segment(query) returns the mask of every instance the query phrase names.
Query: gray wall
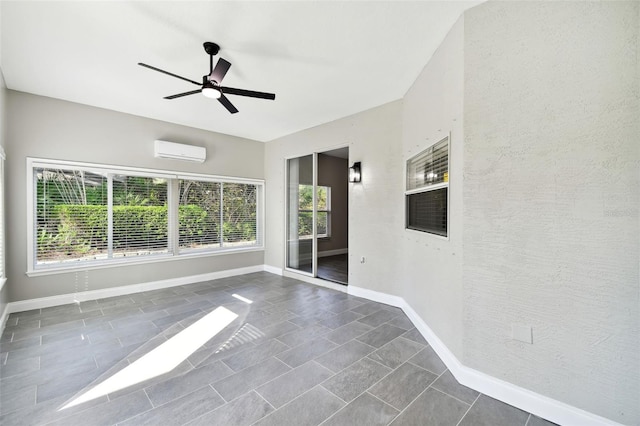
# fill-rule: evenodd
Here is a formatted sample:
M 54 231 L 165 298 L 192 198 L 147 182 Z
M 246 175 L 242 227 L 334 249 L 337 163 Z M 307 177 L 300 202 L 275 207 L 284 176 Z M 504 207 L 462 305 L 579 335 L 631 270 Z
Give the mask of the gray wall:
M 640 165 L 638 36 L 640 2 L 488 2 L 465 13 L 463 250 L 464 314 L 464 364 L 518 385 L 625 424 L 640 424 L 640 338 L 639 247 Z M 519 323 L 533 326 L 533 345 L 510 340 L 510 324 Z
M 80 281 L 82 289 L 93 290 L 218 271 L 222 270 L 263 264 L 263 251 L 229 254 L 89 271 L 86 278 L 84 272 L 57 274 L 30 278 L 25 275 L 27 230 L 26 225 L 26 156 L 37 157 L 222 175 L 252 178 L 264 178 L 263 169 L 264 143 L 214 133 L 116 112 L 9 90 L 7 98 L 8 132 L 5 147 L 9 160 L 6 164 L 7 200 L 7 241 L 9 248 L 7 268 L 10 300 L 15 301 L 75 292 Z M 207 159 L 203 164 L 153 158 L 153 142 L 155 138 L 207 147 Z
M 7 91 L 2 71 L 0 67 L 0 147 L 5 148 L 7 118 L 6 97 Z M 0 288 L 0 317 L 4 312 L 9 299 L 9 286 L 6 284 Z M 5 244 L 5 259 L 6 257 L 7 249 Z M 0 324 L 0 328 L 4 325 Z
M 399 252 L 396 248 L 398 232 L 402 232 L 403 220 L 402 176 L 403 168 L 401 157 L 401 120 L 402 104 L 400 100 L 364 112 L 266 143 L 265 158 L 265 172 L 267 183 L 267 246 L 264 263 L 280 268 L 284 268 L 284 170 L 285 158 L 326 151 L 342 146 L 349 146 L 349 164 L 358 161 L 362 162 L 362 183 L 349 185 L 349 219 L 348 223 L 349 245 L 349 284 L 395 295 L 399 284 Z M 365 264 L 359 262 L 360 256 L 366 256 Z
M 318 252 L 348 248 L 348 192 L 349 188 L 348 177 L 348 160 L 322 154 L 318 154 L 318 185 L 331 187 L 331 234 L 330 238 L 322 239 L 318 239 Z

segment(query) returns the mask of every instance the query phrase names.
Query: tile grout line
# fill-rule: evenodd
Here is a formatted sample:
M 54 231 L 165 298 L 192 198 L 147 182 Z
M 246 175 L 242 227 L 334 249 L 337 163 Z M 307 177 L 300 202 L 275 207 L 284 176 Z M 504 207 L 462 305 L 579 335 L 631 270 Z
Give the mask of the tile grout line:
M 224 402 L 224 404 L 220 406 L 221 407 L 232 401 L 227 401 L 215 388 L 213 385 L 213 383 L 209 383 L 208 385 Z M 218 408 L 217 406 L 214 410 Z M 211 411 L 213 411 L 212 409 Z
M 255 388 L 251 390 L 254 392 L 261 398 L 271 407 L 273 408 L 273 412 L 277 411 L 278 409 L 266 399 L 266 397 L 261 394 L 258 390 L 259 389 Z M 250 391 L 246 393 L 242 395 L 245 395 L 252 391 Z
M 320 387 L 333 395 L 333 393 L 327 390 L 319 384 L 302 393 L 295 398 L 289 401 L 274 411 L 263 417 L 264 418 L 268 417 L 272 415 L 279 410 L 281 410 L 287 406 L 288 406 L 303 396 L 310 392 L 314 389 L 318 387 Z M 260 395 L 255 388 L 253 390 Z M 262 420 L 260 419 L 253 423 L 254 425 L 256 422 Z M 341 400 L 343 399 L 339 398 L 337 398 Z M 269 402 L 265 400 L 267 403 Z M 343 408 L 342 406 L 341 409 Z
M 400 411 L 396 417 L 396 419 L 400 417 L 407 409 L 409 407 L 423 394 L 431 387 L 431 384 L 438 380 L 439 376 L 437 378 L 433 380 L 434 381 L 422 391 L 413 399 L 401 410 Z M 416 366 L 416 367 L 421 368 L 420 366 Z M 428 371 L 428 370 L 424 369 L 424 367 L 423 370 Z M 441 373 L 444 374 L 444 373 L 445 372 Z
M 457 423 L 456 426 L 459 426 L 469 412 L 478 400 L 482 394 L 483 393 L 479 393 L 479 394 L 474 401 L 469 407 Z
M 469 406 L 472 405 L 467 402 L 461 400 L 456 397 L 449 394 L 445 392 L 430 385 L 429 387 L 435 391 L 436 391 L 444 395 L 452 398 L 459 402 Z M 476 397 L 476 399 L 481 395 L 481 394 Z
M 377 399 L 386 405 L 397 411 L 397 414 L 386 424 L 390 424 L 396 419 L 400 416 L 401 412 L 399 409 L 386 402 L 380 398 L 373 394 L 367 391 L 365 392 L 367 394 L 376 399 Z
M 429 372 L 438 376 L 438 378 L 448 370 L 448 369 L 445 368 L 445 371 L 441 372 L 443 373 L 438 373 L 434 371 L 432 371 L 428 369 L 418 365 L 413 362 L 412 362 L 409 360 L 405 361 L 408 362 L 415 366 L 423 369 Z M 420 350 L 419 352 L 421 352 Z

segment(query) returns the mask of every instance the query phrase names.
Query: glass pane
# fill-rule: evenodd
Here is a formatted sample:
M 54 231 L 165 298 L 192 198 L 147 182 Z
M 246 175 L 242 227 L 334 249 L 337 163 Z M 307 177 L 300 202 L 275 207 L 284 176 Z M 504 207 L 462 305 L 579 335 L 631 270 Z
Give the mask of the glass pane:
M 229 183 L 223 183 L 223 247 L 235 247 L 257 245 L 257 189 L 255 185 Z
M 317 228 L 316 230 L 318 238 L 330 237 L 330 221 L 331 199 L 331 188 L 326 186 L 317 186 Z
M 33 168 L 36 189 L 36 219 L 35 223 L 36 241 L 36 266 L 95 260 L 107 258 L 108 254 L 107 219 L 107 209 L 108 185 L 106 176 L 78 170 L 62 169 Z
M 178 216 L 179 230 L 179 249 L 202 249 L 220 247 L 222 243 L 219 232 L 220 226 L 220 183 L 189 180 L 180 180 Z
M 287 188 L 287 267 L 310 273 L 312 272 L 313 228 L 313 155 L 287 160 L 287 167 L 288 177 Z
M 439 189 L 408 195 L 406 196 L 407 228 L 435 234 L 447 237 L 447 202 L 448 188 Z
M 323 237 L 327 237 L 329 236 L 328 231 L 328 212 L 324 211 L 318 211 L 317 214 L 317 235 L 319 238 Z
M 167 191 L 168 185 L 166 179 L 123 175 L 113 175 L 113 258 L 145 256 L 168 253 L 168 220 Z
M 330 188 L 325 186 L 317 186 L 317 210 L 329 210 L 330 203 L 329 200 Z
M 448 146 L 449 138 L 447 137 L 413 157 L 407 161 L 407 190 L 415 189 L 444 182 L 448 182 Z

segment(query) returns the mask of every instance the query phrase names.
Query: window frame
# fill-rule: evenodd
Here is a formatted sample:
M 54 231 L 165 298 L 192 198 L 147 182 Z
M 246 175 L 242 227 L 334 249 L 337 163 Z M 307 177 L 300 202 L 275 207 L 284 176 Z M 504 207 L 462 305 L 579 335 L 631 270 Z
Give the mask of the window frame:
M 450 203 L 451 198 L 450 191 L 451 169 L 451 131 L 445 135 L 439 138 L 433 143 L 429 145 L 414 155 L 408 158 L 405 162 L 405 189 L 404 193 L 405 225 L 405 231 L 411 231 L 439 239 L 448 241 L 450 238 Z M 438 234 L 425 230 L 409 227 L 409 217 L 408 200 L 410 195 L 438 190 L 447 188 L 447 196 L 446 205 L 447 207 L 446 222 L 447 227 L 446 236 Z M 427 150 L 444 141 L 447 140 L 447 181 L 433 184 L 425 184 L 413 189 L 408 189 L 409 175 L 409 162 L 413 159 L 422 155 Z
M 317 205 L 317 198 L 318 188 L 325 188 L 327 191 L 327 209 L 320 209 L 316 208 L 316 223 L 313 225 L 315 226 L 316 238 L 321 239 L 327 239 L 331 237 L 331 186 L 316 185 L 315 189 L 313 185 L 300 184 L 299 186 L 303 185 L 305 186 L 312 187 L 312 191 L 315 197 L 316 197 L 316 201 L 312 203 L 313 206 Z M 317 219 L 318 213 L 322 213 L 327 213 L 327 227 L 326 225 L 327 232 L 324 234 L 317 233 Z M 312 213 L 312 218 L 314 209 L 304 209 L 298 208 L 298 213 Z M 313 239 L 313 231 L 311 235 L 305 235 L 303 239 Z
M 318 213 L 326 213 L 327 216 L 326 233 L 323 234 L 317 233 L 316 237 L 319 239 L 327 239 L 331 238 L 331 187 L 324 185 L 316 185 L 316 195 L 319 188 L 325 188 L 326 192 L 326 209 L 316 208 L 316 216 L 318 216 L 317 212 Z M 316 222 L 316 233 L 318 225 Z M 316 202 L 317 205 L 317 199 Z M 318 220 L 315 221 L 318 222 Z
M 265 181 L 261 179 L 244 178 L 135 167 L 27 157 L 26 161 L 27 203 L 27 276 L 36 276 L 70 272 L 81 270 L 89 270 L 176 260 L 264 250 L 265 209 Z M 115 258 L 48 265 L 44 266 L 36 266 L 37 236 L 34 229 L 37 203 L 36 179 L 33 170 L 38 168 L 54 168 L 82 170 L 94 173 L 121 174 L 145 177 L 164 178 L 168 180 L 168 232 L 169 236 L 168 253 L 149 256 L 139 256 L 127 258 Z M 177 206 L 178 198 L 172 194 L 175 183 L 181 179 L 226 183 L 248 184 L 256 186 L 256 244 L 236 247 L 221 247 L 181 251 L 177 240 L 178 230 Z

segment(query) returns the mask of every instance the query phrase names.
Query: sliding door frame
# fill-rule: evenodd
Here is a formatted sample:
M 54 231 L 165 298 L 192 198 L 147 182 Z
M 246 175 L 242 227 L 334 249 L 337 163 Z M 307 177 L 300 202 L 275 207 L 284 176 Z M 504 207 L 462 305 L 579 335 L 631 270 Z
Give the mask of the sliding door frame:
M 341 291 L 346 291 L 346 285 L 335 284 L 332 282 L 317 277 L 318 249 L 317 222 L 318 217 L 317 213 L 318 201 L 317 197 L 318 183 L 318 155 L 330 151 L 343 148 L 349 148 L 349 155 L 348 164 L 351 164 L 351 159 L 350 146 L 347 142 L 317 150 L 310 152 L 283 157 L 284 177 L 284 233 L 283 237 L 284 241 L 283 254 L 283 272 L 297 274 L 310 278 L 309 282 L 332 288 Z M 289 223 L 288 219 L 289 205 L 289 172 L 288 161 L 294 159 L 308 156 L 312 155 L 313 212 L 312 219 L 312 271 L 311 273 L 288 267 L 289 246 L 288 235 L 288 231 Z
M 314 278 L 317 276 L 317 209 L 317 151 L 310 154 L 296 155 L 284 158 L 284 205 L 285 209 L 284 222 L 284 254 L 283 259 L 284 261 L 283 270 L 303 275 Z M 289 160 L 305 157 L 312 154 L 312 196 L 313 200 L 312 209 L 312 251 L 311 255 L 312 269 L 311 273 L 298 269 L 293 268 L 288 266 L 289 252 L 289 241 L 288 237 L 289 231 L 290 190 L 289 185 L 290 178 L 289 173 Z

